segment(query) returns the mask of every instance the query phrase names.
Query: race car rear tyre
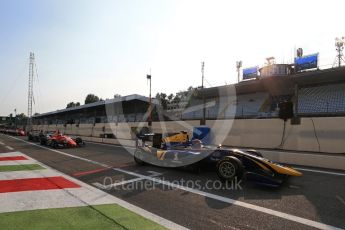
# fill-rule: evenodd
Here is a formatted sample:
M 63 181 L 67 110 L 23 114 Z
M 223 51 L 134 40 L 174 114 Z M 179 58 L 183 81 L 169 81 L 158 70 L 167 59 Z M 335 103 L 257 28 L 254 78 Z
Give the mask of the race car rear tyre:
M 244 171 L 243 166 L 240 160 L 234 157 L 226 157 L 218 162 L 216 168 L 217 174 L 221 181 L 233 181 L 236 177 L 238 181 L 241 180 Z

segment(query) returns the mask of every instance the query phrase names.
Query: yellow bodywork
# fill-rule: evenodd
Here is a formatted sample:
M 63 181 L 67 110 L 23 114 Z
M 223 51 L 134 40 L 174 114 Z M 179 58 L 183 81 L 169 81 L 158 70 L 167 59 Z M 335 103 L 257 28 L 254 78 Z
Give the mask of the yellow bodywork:
M 184 143 L 189 141 L 189 137 L 187 133 L 186 132 L 183 132 L 170 136 L 163 138 L 162 139 L 163 143 Z
M 276 172 L 280 174 L 282 174 L 292 176 L 301 176 L 304 175 L 300 172 L 292 168 L 285 166 L 281 165 L 268 161 L 263 161 L 267 164 Z M 255 161 L 260 167 L 267 171 L 271 171 L 270 169 L 263 164 L 257 161 Z
M 292 168 L 285 166 L 283 166 L 275 164 L 271 164 L 271 167 L 277 172 L 281 174 L 283 174 L 293 176 L 301 176 L 304 175 L 300 172 Z

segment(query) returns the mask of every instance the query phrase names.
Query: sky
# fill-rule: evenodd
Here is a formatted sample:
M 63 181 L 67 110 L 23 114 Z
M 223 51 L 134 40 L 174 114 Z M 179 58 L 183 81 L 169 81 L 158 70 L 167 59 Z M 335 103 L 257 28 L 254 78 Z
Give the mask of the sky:
M 17 109 L 17 113 L 27 113 L 27 95 L 29 67 L 29 53 L 34 51 L 37 70 L 34 85 L 35 102 L 33 112 L 42 113 L 64 108 L 71 101 L 84 103 L 87 94 L 92 93 L 104 99 L 111 98 L 116 94 L 124 95 L 139 94 L 148 96 L 149 90 L 146 74 L 152 74 L 152 95 L 158 92 L 173 93 L 186 89 L 190 86 L 196 87 L 201 85 L 201 61 L 205 62 L 206 87 L 235 83 L 237 80 L 236 61 L 242 60 L 244 67 L 263 66 L 266 57 L 274 56 L 277 63 L 292 63 L 295 48 L 302 47 L 305 55 L 319 52 L 320 68 L 331 68 L 335 55 L 334 39 L 345 35 L 343 24 L 344 1 L 319 1 L 295 0 L 285 1 L 275 0 L 271 1 L 186 0 L 28 0 L 0 0 L 0 115 L 8 115 Z

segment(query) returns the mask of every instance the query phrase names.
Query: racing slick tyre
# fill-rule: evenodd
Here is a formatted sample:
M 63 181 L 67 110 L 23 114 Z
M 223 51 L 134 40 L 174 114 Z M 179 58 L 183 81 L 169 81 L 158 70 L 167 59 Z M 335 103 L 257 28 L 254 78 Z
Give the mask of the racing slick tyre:
M 139 153 L 140 155 L 140 150 L 135 150 L 134 155 L 134 160 L 137 165 L 142 165 L 140 166 L 145 165 L 145 162 L 139 158 L 138 157 Z
M 46 140 L 42 139 L 40 141 L 40 145 L 46 145 L 47 144 Z
M 86 145 L 86 143 L 82 141 L 83 142 L 78 142 L 77 145 L 79 147 L 85 147 Z
M 54 139 L 51 143 L 51 147 L 55 149 L 58 147 L 58 144 Z
M 216 171 L 219 178 L 223 181 L 233 181 L 236 177 L 238 181 L 241 180 L 244 171 L 243 166 L 240 160 L 234 157 L 226 157 L 218 162 L 216 167 Z
M 86 145 L 84 141 L 80 138 L 79 137 L 75 139 L 75 141 L 78 147 L 84 147 Z

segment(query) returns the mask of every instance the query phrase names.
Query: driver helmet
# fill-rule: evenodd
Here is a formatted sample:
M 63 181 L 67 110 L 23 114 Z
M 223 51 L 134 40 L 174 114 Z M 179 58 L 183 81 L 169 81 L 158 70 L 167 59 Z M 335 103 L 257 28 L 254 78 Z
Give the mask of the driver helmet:
M 192 147 L 198 149 L 202 147 L 202 141 L 198 139 L 194 139 L 193 141 L 192 139 Z

